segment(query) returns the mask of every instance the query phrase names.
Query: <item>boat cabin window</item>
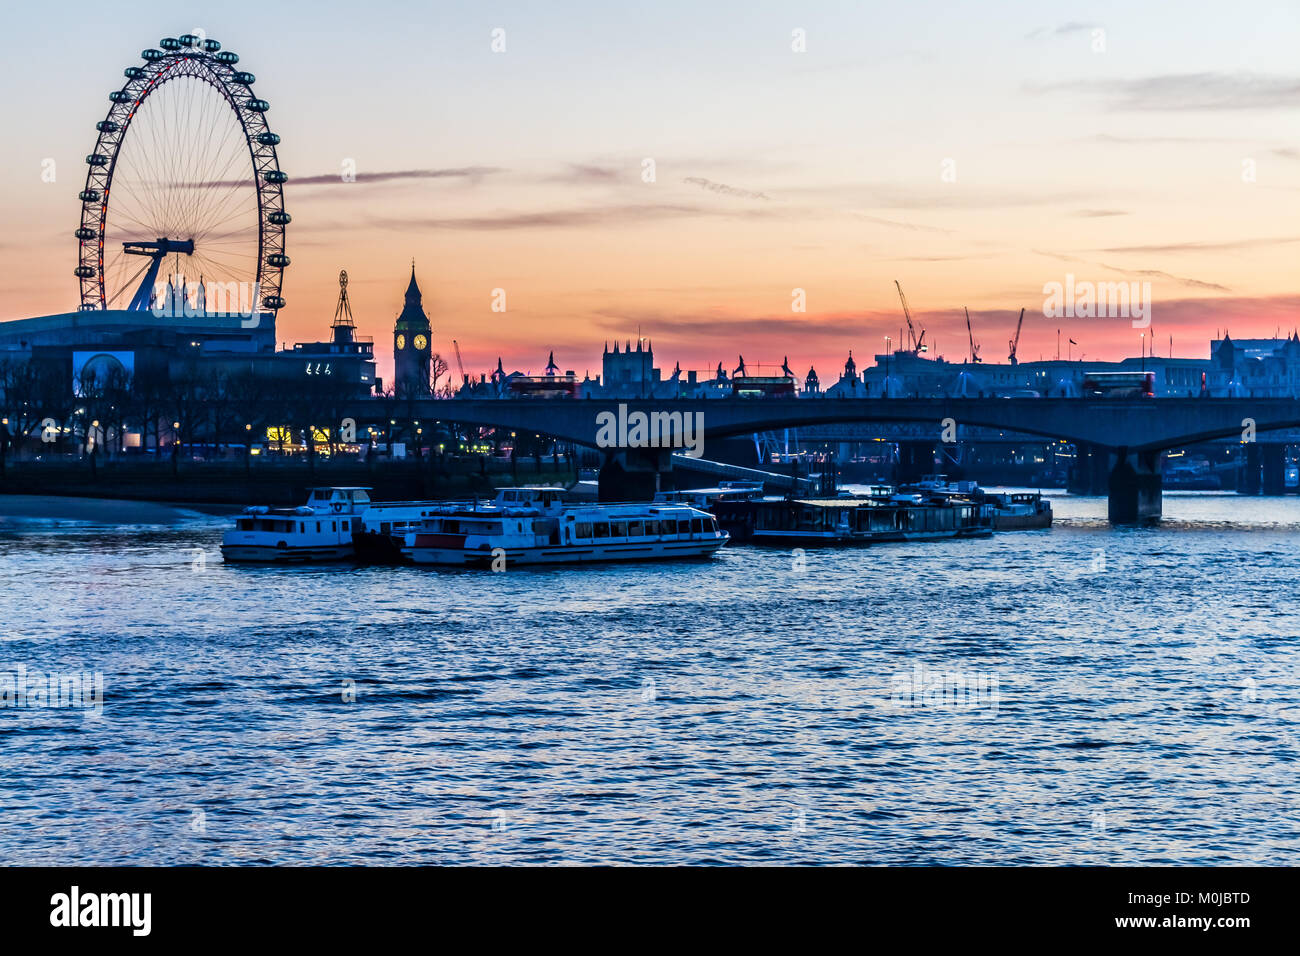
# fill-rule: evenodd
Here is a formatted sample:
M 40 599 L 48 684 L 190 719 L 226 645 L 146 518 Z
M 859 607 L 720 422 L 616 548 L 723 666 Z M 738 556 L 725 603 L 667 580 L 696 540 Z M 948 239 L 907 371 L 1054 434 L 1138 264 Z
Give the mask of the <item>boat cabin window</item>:
M 628 531 L 628 536 L 635 537 L 643 536 L 647 533 L 645 527 L 645 522 L 638 520 L 629 522 Z
M 253 530 L 255 524 L 254 519 L 248 518 L 242 518 L 237 520 L 237 529 L 243 531 L 249 531 Z
M 677 522 L 677 534 L 689 534 L 691 530 L 691 523 L 689 519 L 679 519 Z
M 575 537 L 581 539 L 590 539 L 592 536 L 592 523 L 588 522 L 578 522 L 575 526 Z
M 628 526 L 626 521 L 611 521 L 611 537 L 627 537 L 628 531 Z
M 697 518 L 693 518 L 691 521 L 691 530 L 693 533 L 700 534 L 704 532 L 703 519 Z
M 300 534 L 305 533 L 305 522 L 299 522 L 298 527 L 298 531 Z
M 594 537 L 597 539 L 608 538 L 610 535 L 610 525 L 606 522 L 595 522 L 593 525 Z

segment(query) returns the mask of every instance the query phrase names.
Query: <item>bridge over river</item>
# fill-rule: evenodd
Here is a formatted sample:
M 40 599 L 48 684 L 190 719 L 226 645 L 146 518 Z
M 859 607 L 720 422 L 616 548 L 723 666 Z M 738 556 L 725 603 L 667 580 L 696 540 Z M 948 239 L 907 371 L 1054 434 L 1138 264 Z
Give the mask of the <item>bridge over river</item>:
M 710 440 L 804 426 L 858 423 L 924 423 L 943 431 L 972 426 L 1071 442 L 1078 448 L 1082 466 L 1105 478 L 1111 520 L 1117 524 L 1158 520 L 1161 510 L 1160 453 L 1165 450 L 1217 439 L 1246 440 L 1248 456 L 1282 455 L 1282 444 L 1268 442 L 1269 435 L 1300 427 L 1300 400 L 1287 398 L 1166 398 L 1144 399 L 1090 398 L 854 398 L 836 399 L 765 398 L 652 400 L 622 399 L 424 399 L 394 403 L 373 399 L 352 402 L 345 413 L 361 424 L 386 424 L 399 406 L 403 418 L 540 433 L 607 453 L 601 473 L 602 497 L 644 497 L 658 486 L 658 475 L 671 469 L 671 450 L 698 445 L 702 455 Z M 901 442 L 905 464 L 925 462 L 925 447 L 933 454 L 933 441 Z

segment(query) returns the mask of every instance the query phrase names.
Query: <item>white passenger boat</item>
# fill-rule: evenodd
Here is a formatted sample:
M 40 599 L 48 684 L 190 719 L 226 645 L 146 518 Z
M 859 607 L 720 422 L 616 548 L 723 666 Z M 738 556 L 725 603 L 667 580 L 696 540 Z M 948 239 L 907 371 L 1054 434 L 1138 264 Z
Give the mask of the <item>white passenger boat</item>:
M 306 505 L 294 508 L 249 507 L 236 518 L 235 527 L 224 534 L 221 549 L 225 562 L 281 562 L 333 561 L 349 559 L 354 555 L 353 532 L 360 529 L 361 516 L 370 505 L 369 489 L 357 487 L 324 487 L 312 489 Z
M 504 565 L 578 563 L 706 557 L 723 547 L 729 539 L 713 516 L 683 504 L 667 503 L 598 504 L 564 505 L 560 488 L 510 488 L 501 490 L 492 504 L 457 504 L 425 517 L 419 528 L 406 533 L 401 553 L 413 563 L 458 567 Z

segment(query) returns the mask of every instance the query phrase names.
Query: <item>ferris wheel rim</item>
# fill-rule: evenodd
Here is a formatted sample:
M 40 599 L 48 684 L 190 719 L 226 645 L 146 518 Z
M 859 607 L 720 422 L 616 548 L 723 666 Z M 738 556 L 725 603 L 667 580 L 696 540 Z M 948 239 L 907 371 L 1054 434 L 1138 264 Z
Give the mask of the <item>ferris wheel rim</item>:
M 114 172 L 133 119 L 149 97 L 170 82 L 189 77 L 211 86 L 230 106 L 249 153 L 251 181 L 257 199 L 257 271 L 251 278 L 257 294 L 251 305 L 255 312 L 275 314 L 286 305 L 282 295 L 283 271 L 291 263 L 285 252 L 285 231 L 291 217 L 284 211 L 283 186 L 288 178 L 279 167 L 277 147 L 281 138 L 272 131 L 265 115 L 271 105 L 252 91 L 253 75 L 235 68 L 240 59 L 216 41 L 186 34 L 179 38 L 163 38 L 160 49 L 152 48 L 142 51 L 143 67 L 127 67 L 124 86 L 110 94 L 111 105 L 104 119 L 96 124 L 98 134 L 93 152 L 86 157 L 88 167 L 84 190 L 80 193 L 81 217 L 75 236 L 78 241 L 78 266 L 74 271 L 80 283 L 80 311 L 107 310 L 105 279 L 105 236 L 110 221 L 109 204 Z

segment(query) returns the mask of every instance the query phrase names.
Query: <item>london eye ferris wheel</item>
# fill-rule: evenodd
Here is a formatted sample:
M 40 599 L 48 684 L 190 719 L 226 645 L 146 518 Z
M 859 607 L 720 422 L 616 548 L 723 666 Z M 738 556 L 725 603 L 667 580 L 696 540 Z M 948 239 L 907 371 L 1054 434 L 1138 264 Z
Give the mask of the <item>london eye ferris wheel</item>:
M 189 292 L 203 310 L 275 313 L 286 304 L 281 292 L 283 272 L 290 262 L 285 252 L 285 228 L 292 219 L 284 209 L 283 186 L 288 177 L 279 167 L 276 148 L 281 139 L 267 125 L 268 102 L 253 93 L 255 75 L 239 68 L 239 56 L 203 35 L 169 36 L 141 54 L 142 64 L 126 67 L 124 85 L 108 95 L 112 105 L 96 127 L 99 138 L 86 160 L 88 170 L 81 200 L 76 274 L 80 283 L 80 311 L 157 309 L 167 288 L 162 280 Z

